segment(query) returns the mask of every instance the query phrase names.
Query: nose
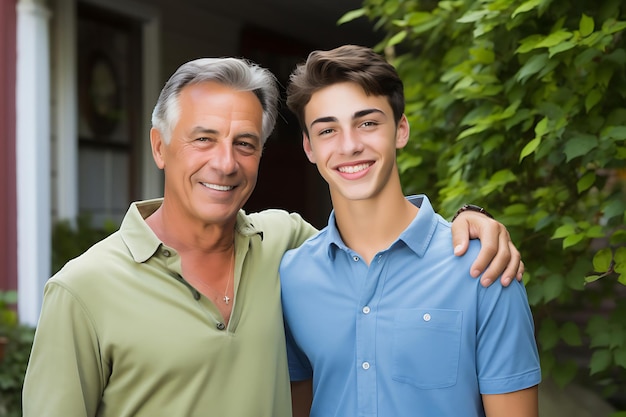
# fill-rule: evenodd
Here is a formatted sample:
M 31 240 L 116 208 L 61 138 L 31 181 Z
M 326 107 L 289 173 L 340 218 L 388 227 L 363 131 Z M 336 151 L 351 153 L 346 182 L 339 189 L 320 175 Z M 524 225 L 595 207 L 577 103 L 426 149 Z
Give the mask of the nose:
M 345 130 L 340 139 L 339 147 L 340 152 L 347 155 L 354 155 L 358 154 L 362 151 L 364 146 L 357 133 L 350 130 Z
M 218 171 L 224 175 L 229 175 L 235 173 L 237 170 L 238 166 L 234 151 L 233 145 L 231 141 L 220 141 L 214 148 L 209 163 L 210 167 Z

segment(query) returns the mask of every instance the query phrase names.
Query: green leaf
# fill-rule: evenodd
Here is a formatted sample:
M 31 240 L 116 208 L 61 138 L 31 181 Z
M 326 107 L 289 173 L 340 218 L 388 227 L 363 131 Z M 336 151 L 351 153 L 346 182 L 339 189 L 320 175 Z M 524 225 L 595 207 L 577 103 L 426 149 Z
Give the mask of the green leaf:
M 544 299 L 546 303 L 556 298 L 562 293 L 564 285 L 564 281 L 561 276 L 555 275 L 551 275 L 544 281 L 543 285 Z
M 407 25 L 410 26 L 417 26 L 433 19 L 433 15 L 431 13 L 425 12 L 414 12 L 407 15 Z
M 565 341 L 565 343 L 571 346 L 578 346 L 582 345 L 582 341 L 579 328 L 574 322 L 567 322 L 560 328 L 560 334 L 561 338 Z
M 565 41 L 549 48 L 549 58 L 551 58 L 555 55 L 561 52 L 563 52 L 571 49 L 578 45 L 577 44 L 573 42 L 569 41 Z
M 626 244 L 626 230 L 617 230 L 611 235 L 610 242 L 611 245 L 622 245 Z
M 588 189 L 593 185 L 596 179 L 596 175 L 595 172 L 587 172 L 577 183 L 577 189 L 579 194 Z
M 579 24 L 579 29 L 581 36 L 585 37 L 591 34 L 594 30 L 595 26 L 593 18 L 588 16 L 583 13 Z
M 398 168 L 400 172 L 404 172 L 410 169 L 421 165 L 423 158 L 420 154 L 414 154 L 407 152 L 403 152 L 398 155 L 397 160 Z
M 626 203 L 619 198 L 611 200 L 605 205 L 602 210 L 605 217 L 608 219 L 618 216 L 624 215 L 626 208 Z
M 601 139 L 608 138 L 618 140 L 626 140 L 626 126 L 610 126 L 606 128 L 601 132 Z
M 535 48 L 539 48 L 544 47 L 548 48 L 559 44 L 571 38 L 573 35 L 571 32 L 561 29 L 549 35 L 536 45 Z
M 591 283 L 596 281 L 603 277 L 602 275 L 587 275 L 589 276 L 585 276 L 584 281 L 586 283 Z
M 577 233 L 579 234 L 574 234 L 566 237 L 563 241 L 563 249 L 573 246 L 577 244 L 582 241 L 584 237 L 585 237 L 583 233 Z
M 600 225 L 596 225 L 589 227 L 585 232 L 586 238 L 602 238 L 606 237 L 606 233 L 604 232 L 604 228 Z
M 626 369 L 626 345 L 614 350 L 614 362 L 619 366 Z
M 542 137 L 547 132 L 548 128 L 547 129 L 548 123 L 548 119 L 549 118 L 545 117 L 543 119 L 538 122 L 535 128 L 535 133 L 537 137 Z
M 564 151 L 566 155 L 566 161 L 568 162 L 575 158 L 586 154 L 593 149 L 598 146 L 598 141 L 597 137 L 589 134 L 579 134 L 566 142 Z
M 622 264 L 622 263 L 626 263 L 626 247 L 620 247 L 616 249 L 616 250 L 614 258 L 616 262 Z
M 526 79 L 535 74 L 545 67 L 549 59 L 549 55 L 547 53 L 543 53 L 532 56 L 522 67 L 518 72 L 516 78 L 520 83 L 525 83 Z
M 601 101 L 604 96 L 602 92 L 597 89 L 594 89 L 586 96 L 585 101 L 585 108 L 588 113 L 596 104 L 597 104 Z
M 337 25 L 341 25 L 348 22 L 355 20 L 360 17 L 364 16 L 367 10 L 363 8 L 359 8 L 361 9 L 352 10 L 346 13 L 337 21 Z
M 479 48 L 475 48 L 470 50 L 470 54 L 475 58 L 477 62 L 485 64 L 492 64 L 495 60 L 495 52 L 491 49 Z
M 518 14 L 527 12 L 537 7 L 541 2 L 541 0 L 528 0 L 522 4 L 515 10 L 511 16 L 513 18 L 517 16 Z
M 520 160 L 520 162 L 527 156 L 531 154 L 536 150 L 540 143 L 541 139 L 540 137 L 536 137 L 525 145 L 520 154 L 519 162 Z
M 544 37 L 541 35 L 536 34 L 526 37 L 520 41 L 520 45 L 515 52 L 521 54 L 529 52 L 534 49 L 535 49 L 537 44 L 542 41 Z
M 608 369 L 611 363 L 612 357 L 610 350 L 606 349 L 602 349 L 594 352 L 591 358 L 589 368 L 590 366 L 590 375 L 596 374 L 596 373 L 604 371 Z
M 557 228 L 557 229 L 554 233 L 551 238 L 554 239 L 563 238 L 573 234 L 577 232 L 576 231 L 575 225 L 571 224 L 566 224 Z
M 598 272 L 605 272 L 609 270 L 613 258 L 613 254 L 610 248 L 605 248 L 600 250 L 595 254 L 593 258 L 593 262 L 594 270 Z
M 400 43 L 406 38 L 407 34 L 406 30 L 401 30 L 403 31 L 398 32 L 387 41 L 387 46 L 392 46 L 396 45 Z
M 480 20 L 491 13 L 490 11 L 486 10 L 478 10 L 476 11 L 470 11 L 457 20 L 458 23 L 472 23 Z
M 605 33 L 610 34 L 618 32 L 623 30 L 626 29 L 626 22 L 611 20 L 613 21 L 608 21 L 603 24 L 602 31 Z

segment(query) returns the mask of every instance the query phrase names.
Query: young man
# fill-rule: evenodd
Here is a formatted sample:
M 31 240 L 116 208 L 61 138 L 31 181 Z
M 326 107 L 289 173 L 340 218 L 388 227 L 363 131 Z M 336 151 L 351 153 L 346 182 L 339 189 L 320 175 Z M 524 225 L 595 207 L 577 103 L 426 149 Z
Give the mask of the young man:
M 24 416 L 118 417 L 195 416 L 244 417 L 291 417 L 291 406 L 278 275 L 278 265 L 285 251 L 298 246 L 317 231 L 298 215 L 276 210 L 247 214 L 241 210 L 255 187 L 263 144 L 272 131 L 277 114 L 278 92 L 273 75 L 268 71 L 241 59 L 198 59 L 182 65 L 164 86 L 153 113 L 151 139 L 154 161 L 165 172 L 164 198 L 132 204 L 118 231 L 63 267 L 46 285 L 42 311 L 25 380 L 23 395 Z M 472 228 L 479 227 L 494 247 L 505 232 L 503 226 L 481 214 L 474 214 Z M 496 271 L 504 271 L 511 248 L 506 240 Z M 517 271 L 519 257 L 514 255 L 507 271 Z
M 404 114 L 403 85 L 395 69 L 371 49 L 349 45 L 329 51 L 315 51 L 291 74 L 287 103 L 301 123 L 304 150 L 329 185 L 333 207 L 328 226 L 297 249 L 287 252 L 281 264 L 280 273 L 295 416 L 309 416 L 448 417 L 537 417 L 537 386 L 541 376 L 532 320 L 523 284 L 514 281 L 509 287 L 495 286 L 484 288 L 468 274 L 472 256 L 479 250 L 479 242 L 472 242 L 466 257 L 455 257 L 449 245 L 451 225 L 434 212 L 426 196 L 403 197 L 396 161 L 396 150 L 405 146 L 409 138 L 409 125 Z

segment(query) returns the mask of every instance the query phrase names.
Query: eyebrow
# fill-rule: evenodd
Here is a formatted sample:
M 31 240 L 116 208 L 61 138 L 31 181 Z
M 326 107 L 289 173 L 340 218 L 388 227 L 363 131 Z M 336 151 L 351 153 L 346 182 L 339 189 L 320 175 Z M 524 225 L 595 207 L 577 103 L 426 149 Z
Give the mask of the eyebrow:
M 366 116 L 370 114 L 375 113 L 386 114 L 382 110 L 375 108 L 371 108 L 369 109 L 365 109 L 355 112 L 352 117 L 353 120 Z M 311 128 L 317 123 L 321 123 L 336 122 L 339 120 L 333 116 L 328 116 L 324 117 L 321 117 L 312 121 L 309 128 Z
M 198 134 L 204 134 L 219 135 L 219 131 L 201 126 L 197 126 L 190 131 L 191 135 L 194 136 Z M 236 135 L 234 139 L 239 139 L 246 138 L 254 140 L 260 143 L 260 137 L 258 134 L 251 132 L 243 132 Z

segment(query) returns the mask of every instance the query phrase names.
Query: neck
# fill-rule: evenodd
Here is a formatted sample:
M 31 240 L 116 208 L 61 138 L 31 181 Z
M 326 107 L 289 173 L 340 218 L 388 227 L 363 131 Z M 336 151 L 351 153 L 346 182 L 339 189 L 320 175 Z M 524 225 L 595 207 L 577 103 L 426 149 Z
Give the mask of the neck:
M 234 241 L 236 216 L 223 223 L 217 224 L 209 224 L 200 222 L 178 213 L 176 209 L 168 206 L 164 200 L 163 204 L 150 216 L 145 220 L 148 225 L 162 242 L 180 252 L 225 252 L 231 250 Z
M 336 225 L 345 244 L 356 252 L 369 264 L 371 260 L 377 253 L 389 247 L 409 225 L 419 210 L 405 198 L 398 183 L 398 187 L 388 187 L 375 198 L 363 200 L 349 200 L 331 195 L 335 212 Z

